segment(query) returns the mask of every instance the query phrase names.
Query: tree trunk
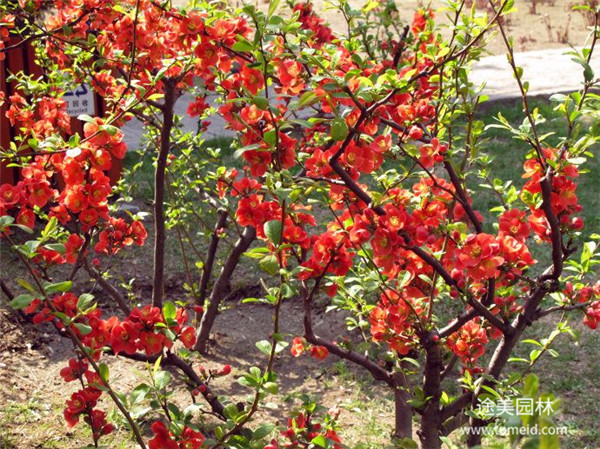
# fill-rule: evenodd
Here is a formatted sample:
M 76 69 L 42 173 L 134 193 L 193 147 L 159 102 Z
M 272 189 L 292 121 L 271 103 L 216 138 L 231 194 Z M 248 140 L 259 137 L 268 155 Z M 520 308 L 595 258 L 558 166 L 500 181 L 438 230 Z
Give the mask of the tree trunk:
M 423 411 L 421 422 L 421 427 L 418 433 L 420 442 L 419 448 L 423 449 L 441 449 L 441 439 L 440 441 L 442 423 L 441 418 L 440 402 L 441 390 L 441 373 L 443 369 L 443 365 L 441 349 L 440 345 L 435 341 L 433 333 L 429 333 L 421 338 L 426 352 L 426 359 L 424 375 L 423 392 L 425 398 L 427 398 L 427 403 Z
M 410 398 L 409 386 L 406 377 L 403 372 L 395 373 L 394 377 L 395 389 L 394 393 L 395 399 L 395 429 L 394 436 L 398 438 L 412 438 L 412 408 L 408 401 Z
M 194 349 L 202 353 L 206 352 L 209 335 L 217 315 L 219 306 L 221 302 L 229 290 L 231 277 L 242 255 L 249 247 L 255 237 L 255 230 L 251 227 L 246 227 L 234 246 L 223 266 L 211 293 L 209 304 L 202 317 L 198 332 L 197 340 Z
M 168 157 L 171 145 L 171 131 L 173 126 L 174 106 L 176 99 L 174 82 L 165 78 L 163 79 L 164 91 L 164 104 L 162 108 L 163 116 L 163 125 L 160 136 L 160 144 L 155 175 L 154 216 L 154 228 L 155 232 L 154 241 L 154 276 L 153 285 L 152 302 L 155 307 L 162 307 L 164 292 L 164 258 L 165 236 L 164 198 L 165 190 L 165 174 Z

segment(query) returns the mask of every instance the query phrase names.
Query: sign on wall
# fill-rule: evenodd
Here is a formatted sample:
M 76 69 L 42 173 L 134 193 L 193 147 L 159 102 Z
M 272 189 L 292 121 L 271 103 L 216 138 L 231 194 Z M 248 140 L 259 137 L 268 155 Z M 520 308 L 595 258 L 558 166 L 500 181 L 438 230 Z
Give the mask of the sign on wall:
M 70 117 L 77 117 L 83 114 L 92 116 L 95 115 L 94 91 L 86 84 L 80 84 L 80 85 L 64 94 L 63 98 L 67 104 L 67 112 Z

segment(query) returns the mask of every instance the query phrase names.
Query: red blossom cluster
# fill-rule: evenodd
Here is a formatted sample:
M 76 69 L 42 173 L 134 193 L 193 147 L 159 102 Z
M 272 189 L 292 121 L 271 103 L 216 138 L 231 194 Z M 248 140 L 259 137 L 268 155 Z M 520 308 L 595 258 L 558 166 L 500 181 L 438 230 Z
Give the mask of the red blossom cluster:
M 572 215 L 581 211 L 582 207 L 578 202 L 576 193 L 577 185 L 573 180 L 579 176 L 578 168 L 570 162 L 568 152 L 553 148 L 545 148 L 541 151 L 546 161 L 543 165 L 538 157 L 534 157 L 525 161 L 523 178 L 528 179 L 522 190 L 521 198 L 530 208 L 530 214 L 527 218 L 529 225 L 538 238 L 544 241 L 550 241 L 551 230 L 545 212 L 541 206 L 542 188 L 541 181 L 547 177 L 547 165 L 551 163 L 557 167 L 553 171 L 552 181 L 551 202 L 552 211 L 557 217 L 564 231 L 575 230 L 581 230 L 584 224 L 582 218 Z
M 313 345 L 308 344 L 304 338 L 299 337 L 295 337 L 292 342 L 291 349 L 291 354 L 295 357 L 299 357 L 308 349 L 311 357 L 313 357 L 320 360 L 324 360 L 329 354 L 329 350 L 325 346 Z
M 187 310 L 182 308 L 177 309 L 174 320 L 166 320 L 159 308 L 148 305 L 139 308 L 135 307 L 123 321 L 114 315 L 106 320 L 101 319 L 101 313 L 100 309 L 94 309 L 83 314 L 78 310 L 78 298 L 72 293 L 68 292 L 52 297 L 52 303 L 56 310 L 70 318 L 76 318 L 71 328 L 78 336 L 83 344 L 92 351 L 94 358 L 98 359 L 102 351 L 109 347 L 116 354 L 120 353 L 131 354 L 142 351 L 147 355 L 154 355 L 159 354 L 166 348 L 171 348 L 175 340 L 180 340 L 186 348 L 193 348 L 196 339 L 194 327 L 186 325 L 188 318 Z M 39 299 L 35 299 L 24 311 L 28 314 L 34 314 L 33 322 L 37 324 L 44 322 L 53 321 L 55 317 L 50 307 Z M 63 327 L 62 322 L 56 322 L 57 326 Z
M 369 316 L 373 341 L 386 341 L 389 347 L 405 357 L 411 349 L 417 348 L 419 339 L 415 332 L 416 325 L 424 316 L 429 299 L 417 287 L 409 287 L 405 289 L 387 290 L 382 293 L 380 301 L 377 306 L 372 309 Z
M 485 351 L 485 346 L 488 342 L 488 337 L 486 329 L 482 326 L 479 319 L 475 318 L 464 325 L 447 339 L 447 344 L 454 353 L 459 356 L 464 365 L 473 366 L 477 359 L 483 355 Z
M 171 82 L 175 93 L 194 87 L 203 92 L 188 106 L 188 115 L 199 118 L 209 109 L 206 93 L 218 90 L 225 95 L 217 110 L 229 128 L 237 133 L 244 169 L 230 169 L 218 178 L 219 197 L 233 196 L 237 225 L 253 228 L 282 267 L 295 257 L 299 265 L 297 280 L 320 282 L 326 275 L 346 276 L 359 256 L 381 276 L 383 288 L 367 313 L 373 338 L 404 357 L 422 344 L 419 330 L 435 324 L 431 312 L 435 298 L 439 297 L 441 276 L 450 297 L 476 301 L 494 316 L 472 318 L 441 341 L 472 371 L 490 339 L 498 337 L 500 332 L 487 321 L 500 314 L 510 318 L 520 307 L 516 283 L 535 262 L 527 245 L 533 230 L 536 240 L 550 242 L 552 233 L 548 217 L 554 213 L 565 233 L 583 227 L 574 179 L 579 174 L 567 151 L 549 148 L 526 161 L 521 201 L 530 209 L 507 208 L 499 217 L 497 231 L 485 228 L 461 179 L 451 174 L 448 145 L 437 137 L 435 97 L 439 78 L 434 35 L 430 30 L 431 10 L 420 9 L 415 15 L 407 41 L 391 43 L 397 57 L 382 62 L 366 61 L 348 46 L 336 44 L 332 31 L 314 13 L 310 2 L 295 5 L 310 55 L 318 55 L 322 64 L 307 64 L 284 39 L 284 33 L 264 42 L 263 60 L 253 63 L 251 51 L 237 51 L 254 35 L 246 20 L 192 10 L 185 13 L 150 0 L 123 0 L 117 9 L 110 0 L 58 1 L 45 23 L 54 36 L 45 39 L 46 52 L 59 67 L 79 82 L 85 80 L 85 74 L 70 70 L 74 55 L 63 46 L 64 41 L 94 42 L 94 50 L 104 63 L 93 75 L 92 86 L 112 107 L 112 119 L 93 118 L 85 123 L 83 139 L 67 143 L 63 138 L 70 133 L 65 103 L 55 91 L 29 99 L 19 92 L 10 96 L 7 116 L 12 126 L 27 128 L 32 142 L 56 137 L 60 144 L 49 154 L 36 155 L 22 170 L 17 185 L 0 185 L 0 215 L 16 215 L 16 223 L 34 229 L 37 215 L 45 213 L 77 231 L 64 233 L 64 250 L 47 245 L 38 247 L 33 261 L 41 265 L 74 264 L 89 243 L 97 254 L 113 255 L 129 244 L 143 245 L 148 233 L 140 221 L 110 217 L 108 203 L 111 188 L 106 174 L 114 158 L 123 159 L 127 150 L 120 127 L 130 116 L 131 101 L 165 107 L 151 99 Z M 46 301 L 35 299 L 25 310 L 35 323 L 50 322 L 73 331 L 95 361 L 108 349 L 114 353 L 158 355 L 178 341 L 192 349 L 197 339 L 185 308 L 177 308 L 172 315 L 154 306 L 135 307 L 127 317 L 102 319 L 100 309 L 80 310 L 78 296 L 63 292 Z M 113 430 L 102 411 L 95 410 L 103 383 L 83 360 L 72 359 L 60 374 L 67 382 L 80 380 L 85 386 L 68 400 L 65 417 L 71 426 L 82 418 L 92 426 L 95 440 Z M 311 415 L 301 413 L 289 420 L 282 446 L 274 440 L 264 449 L 307 448 L 319 434 L 332 441 L 335 449 L 342 448 L 333 428 L 311 423 Z M 318 183 L 334 218 L 321 229 L 310 206 L 283 197 L 288 191 L 271 187 L 299 177 Z M 200 449 L 205 437 L 193 428 L 174 429 L 156 420 L 148 449 Z M 584 323 L 594 329 L 600 322 L 600 285 L 564 289 L 570 306 L 579 304 L 585 313 Z M 385 159 L 408 161 L 420 172 L 373 193 L 365 177 L 380 173 Z M 299 134 L 292 130 L 301 103 L 319 110 L 319 118 Z M 330 353 L 325 346 L 311 345 L 297 336 L 290 347 L 295 358 L 307 351 L 321 361 Z M 387 77 L 388 95 L 378 102 L 365 88 Z M 3 16 L 0 34 L 0 50 L 7 39 L 15 17 Z M 230 365 L 214 373 L 200 372 L 206 377 L 230 374 Z M 482 304 L 487 291 L 503 287 L 488 303 Z M 550 182 L 550 212 L 545 197 L 544 182 Z M 338 292 L 335 281 L 324 289 L 332 297 Z M 412 89 L 397 87 L 406 80 Z M 192 394 L 205 393 L 200 385 Z
M 201 449 L 205 439 L 203 434 L 186 426 L 178 436 L 173 435 L 162 421 L 155 421 L 151 426 L 154 436 L 148 443 L 148 449 Z
M 584 313 L 583 323 L 591 329 L 597 329 L 600 323 L 600 281 L 597 281 L 593 286 L 585 284 L 583 285 L 574 285 L 570 282 L 567 282 L 562 292 L 562 293 L 567 300 L 570 307 L 583 307 Z
M 333 428 L 326 427 L 325 430 L 321 424 L 312 422 L 312 417 L 310 413 L 304 413 L 300 412 L 295 417 L 288 419 L 286 430 L 281 431 L 281 435 L 289 441 L 280 444 L 274 439 L 263 449 L 306 449 L 311 447 L 311 442 L 320 435 L 333 443 L 330 447 L 333 449 L 342 449 L 341 440 Z
M 324 20 L 315 14 L 313 10 L 313 6 L 311 2 L 299 2 L 294 5 L 294 11 L 299 13 L 298 21 L 301 23 L 303 29 L 312 31 L 315 44 L 318 46 L 331 42 L 333 38 L 333 33 L 330 27 L 324 24 Z
M 100 117 L 84 125 L 84 138 L 75 146 L 66 146 L 51 154 L 38 155 L 26 166 L 21 169 L 21 179 L 16 185 L 4 184 L 0 186 L 0 215 L 15 214 L 17 223 L 33 230 L 35 224 L 36 208 L 47 209 L 49 217 L 54 217 L 63 225 L 73 222 L 79 226 L 81 234 L 99 228 L 99 241 L 95 248 L 97 252 L 114 253 L 124 246 L 134 243 L 142 245 L 147 235 L 142 223 L 136 220 L 129 224 L 123 220 L 109 217 L 108 198 L 112 191 L 109 177 L 105 174 L 111 167 L 113 157 L 121 159 L 125 156 L 126 146 L 123 141 L 123 133 L 114 126 L 104 124 Z M 82 247 L 83 241 L 77 236 L 71 236 L 65 243 L 67 253 L 61 254 L 55 250 L 39 247 L 40 259 L 52 264 L 75 263 L 74 252 Z M 8 114 L 11 120 L 21 123 L 29 117 L 27 109 L 18 109 L 14 100 Z M 44 139 L 48 133 L 31 125 L 30 130 L 34 139 Z M 46 120 L 54 121 L 50 107 L 46 109 Z M 55 134 L 58 130 L 69 131 L 52 123 L 50 127 Z
M 28 102 L 25 97 L 17 92 L 9 97 L 10 106 L 7 111 L 6 116 L 12 126 L 18 129 L 23 128 L 31 130 L 34 135 L 40 138 L 48 137 L 58 132 L 70 133 L 70 118 L 67 113 L 67 104 L 63 99 L 49 96 L 43 96 L 38 98 L 32 103 Z
M 105 412 L 95 409 L 102 392 L 103 383 L 97 373 L 88 369 L 88 365 L 86 361 L 77 359 L 70 359 L 67 367 L 63 368 L 60 372 L 61 377 L 67 382 L 79 380 L 85 387 L 72 394 L 70 400 L 66 400 L 66 407 L 63 414 L 69 427 L 72 427 L 78 423 L 81 417 L 89 424 L 92 430 L 93 438 L 96 443 L 102 435 L 107 435 L 114 430 L 114 426 L 106 422 L 106 416 Z

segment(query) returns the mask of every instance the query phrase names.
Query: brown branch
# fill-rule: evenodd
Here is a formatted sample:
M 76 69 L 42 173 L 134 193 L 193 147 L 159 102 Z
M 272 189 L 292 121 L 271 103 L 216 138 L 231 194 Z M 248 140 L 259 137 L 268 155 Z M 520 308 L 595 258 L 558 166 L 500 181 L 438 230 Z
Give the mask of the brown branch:
M 204 398 L 211 407 L 212 411 L 221 419 L 225 422 L 224 406 L 210 388 L 196 372 L 191 365 L 172 352 L 168 352 L 166 357 L 161 357 L 161 366 L 172 366 L 177 368 L 182 372 L 194 383 L 196 387 L 203 387 L 198 389 Z M 132 360 L 150 363 L 155 363 L 158 359 L 159 355 L 148 356 L 140 353 L 128 354 L 120 352 L 117 356 Z M 108 353 L 114 355 L 111 349 Z
M 350 361 L 366 369 L 372 376 L 376 380 L 382 381 L 393 387 L 395 387 L 393 375 L 365 356 L 350 350 L 344 349 L 332 342 L 324 339 L 315 334 L 312 326 L 312 301 L 315 294 L 319 287 L 320 283 L 324 276 L 325 271 L 320 277 L 315 280 L 315 284 L 309 292 L 305 284 L 304 287 L 304 298 L 303 302 L 304 306 L 304 337 L 308 343 L 326 347 L 329 352 L 339 357 Z
M 229 285 L 231 277 L 241 257 L 255 238 L 256 233 L 253 227 L 248 226 L 244 230 L 242 234 L 235 244 L 228 256 L 212 289 L 208 308 L 205 311 L 199 326 L 197 340 L 194 349 L 201 352 L 205 352 L 212 327 L 217 315 L 220 303 L 227 293 L 230 287 Z
M 163 125 L 160 136 L 160 146 L 155 173 L 154 217 L 154 227 L 155 231 L 154 244 L 154 274 L 152 298 L 152 302 L 155 307 L 162 307 L 164 292 L 164 280 L 165 232 L 164 198 L 165 192 L 165 176 L 167 161 L 171 145 L 170 133 L 173 126 L 174 110 L 174 106 L 176 99 L 174 82 L 163 78 L 164 94 Z
M 101 273 L 100 273 L 91 266 L 86 258 L 83 259 L 83 266 L 86 271 L 100 286 L 116 303 L 121 310 L 128 316 L 131 310 L 126 300 L 121 294 L 117 288 L 116 288 L 103 277 Z
M 204 306 L 208 284 L 211 276 L 214 263 L 219 242 L 220 241 L 219 230 L 225 226 L 228 215 L 227 211 L 220 209 L 218 212 L 218 216 L 211 239 L 203 269 L 201 278 L 199 295 L 196 302 L 199 305 Z

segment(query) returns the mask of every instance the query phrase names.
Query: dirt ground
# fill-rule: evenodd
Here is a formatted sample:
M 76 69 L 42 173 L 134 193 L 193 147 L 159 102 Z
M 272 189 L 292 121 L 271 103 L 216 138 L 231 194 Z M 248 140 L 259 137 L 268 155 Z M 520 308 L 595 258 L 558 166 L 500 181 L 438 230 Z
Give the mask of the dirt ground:
M 67 430 L 62 415 L 65 400 L 79 387 L 74 383 L 65 384 L 58 374 L 72 355 L 72 346 L 69 340 L 58 336 L 51 326 L 34 326 L 8 308 L 0 307 L 0 421 L 0 449 L 75 448 L 89 444 L 89 433 L 83 424 Z M 384 389 L 367 381 L 357 386 L 357 378 L 331 356 L 321 363 L 307 356 L 294 358 L 287 349 L 278 354 L 274 367 L 279 376 L 280 393 L 272 398 L 271 405 L 256 416 L 258 421 L 264 420 L 271 423 L 284 424 L 294 406 L 299 406 L 301 394 L 310 394 L 328 407 L 341 406 L 344 410 L 341 416 L 341 423 L 355 424 L 369 418 L 361 415 L 362 409 L 352 410 L 351 403 L 365 401 L 377 397 L 380 405 L 387 402 L 376 415 L 383 429 L 392 419 L 391 398 L 386 398 Z M 214 380 L 211 386 L 223 402 L 242 400 L 253 392 L 237 384 L 237 379 L 252 366 L 265 366 L 266 358 L 255 346 L 255 342 L 269 338 L 272 327 L 272 308 L 263 305 L 241 304 L 241 299 L 257 294 L 254 284 L 238 290 L 225 305 L 225 311 L 219 315 L 214 326 L 209 354 L 195 362 L 209 369 L 218 369 L 225 364 L 232 365 L 232 375 Z M 145 365 L 118 357 L 105 357 L 104 361 L 109 365 L 113 387 L 118 391 L 126 392 L 142 382 L 148 382 L 148 375 Z M 302 304 L 293 299 L 284 303 L 281 312 L 281 333 L 287 336 L 286 341 L 302 333 Z M 323 309 L 313 315 L 315 329 L 318 334 L 331 340 L 345 333 L 344 316 L 329 314 L 325 322 Z M 137 274 L 135 289 L 140 300 L 152 289 L 143 269 L 123 267 L 118 267 L 125 279 Z M 125 438 L 125 431 L 118 431 L 105 439 L 104 444 L 112 448 L 132 448 L 136 446 Z M 166 285 L 172 284 L 166 296 L 173 299 L 182 298 L 182 291 L 172 281 L 180 276 L 172 275 Z M 243 267 L 236 278 L 240 283 L 249 278 Z M 3 264 L 10 263 L 11 257 L 4 250 L 0 255 Z M 175 399 L 189 405 L 189 396 L 180 393 Z M 104 398 L 102 410 L 114 410 L 113 406 Z M 115 413 L 109 418 L 119 426 L 120 417 Z M 95 296 L 103 301 L 102 291 L 97 291 Z M 73 289 L 83 289 L 85 284 L 79 283 Z M 183 387 L 183 379 L 175 378 Z M 385 433 L 380 433 L 381 438 L 385 439 Z M 342 375 L 343 381 L 335 380 Z
M 571 8 L 585 0 L 515 0 L 516 11 L 509 16 L 507 22 L 507 32 L 514 37 L 516 51 L 526 51 L 556 48 L 563 48 L 569 45 L 576 46 L 583 46 L 589 33 L 587 26 L 592 25 L 582 11 L 576 11 Z M 441 24 L 449 24 L 447 13 L 442 9 L 445 4 L 444 0 L 396 0 L 402 20 L 409 21 L 418 7 L 429 5 L 436 13 L 437 21 Z M 345 33 L 347 29 L 346 23 L 341 13 L 331 8 L 327 0 L 312 0 L 315 8 L 336 33 Z M 491 54 L 502 54 L 505 50 L 505 45 L 497 35 L 487 48 Z M 255 0 L 250 3 L 253 3 L 265 11 L 268 6 L 269 0 Z M 362 0 L 349 0 L 350 5 L 359 10 L 366 2 Z M 486 4 L 488 0 L 473 0 L 476 5 Z M 230 4 L 237 5 L 242 4 L 239 0 L 230 0 Z M 477 7 L 480 13 L 486 12 L 487 8 L 483 7 Z M 285 8 L 285 2 L 282 0 L 280 8 Z M 531 5 L 535 2 L 535 10 Z

